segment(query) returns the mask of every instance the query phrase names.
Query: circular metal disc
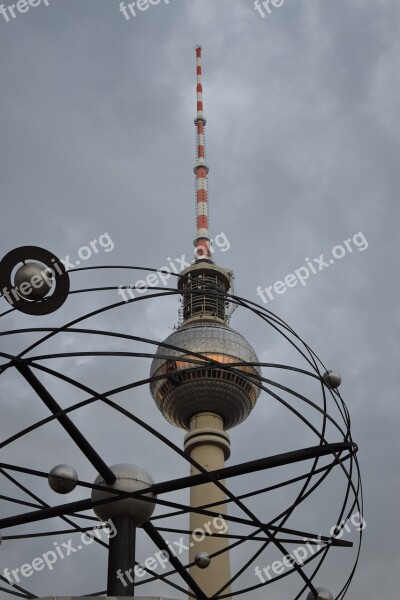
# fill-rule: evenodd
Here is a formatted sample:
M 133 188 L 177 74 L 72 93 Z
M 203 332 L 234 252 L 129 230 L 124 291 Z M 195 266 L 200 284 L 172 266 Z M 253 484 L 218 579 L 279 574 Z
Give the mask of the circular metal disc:
M 63 264 L 56 256 L 47 250 L 34 246 L 24 246 L 15 249 L 6 254 L 0 263 L 0 291 L 11 306 L 24 313 L 32 315 L 46 315 L 55 311 L 63 305 L 67 298 L 70 288 L 70 280 Z M 27 261 L 37 261 L 42 263 L 49 269 L 53 270 L 55 281 L 55 288 L 53 294 L 39 301 L 31 301 L 24 299 L 17 294 L 13 294 L 14 287 L 11 277 L 14 268 L 20 263 Z M 6 297 L 4 290 L 8 293 Z

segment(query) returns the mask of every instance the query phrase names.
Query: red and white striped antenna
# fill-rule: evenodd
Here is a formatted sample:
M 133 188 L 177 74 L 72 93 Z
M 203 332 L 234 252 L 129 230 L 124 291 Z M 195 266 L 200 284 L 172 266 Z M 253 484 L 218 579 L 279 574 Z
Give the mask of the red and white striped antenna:
M 213 262 L 211 256 L 211 241 L 209 237 L 208 202 L 208 175 L 209 169 L 205 162 L 205 131 L 206 120 L 203 113 L 202 63 L 201 65 L 202 49 L 199 45 L 195 47 L 196 53 L 197 85 L 197 116 L 195 120 L 197 139 L 197 162 L 194 170 L 196 177 L 196 221 L 197 233 L 194 241 L 195 249 L 194 253 L 197 261 L 206 261 Z

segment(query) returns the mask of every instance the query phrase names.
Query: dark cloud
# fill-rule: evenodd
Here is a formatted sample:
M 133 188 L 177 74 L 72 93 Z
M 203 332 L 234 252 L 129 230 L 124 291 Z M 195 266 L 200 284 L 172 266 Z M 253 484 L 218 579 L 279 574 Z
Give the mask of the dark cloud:
M 399 125 L 398 42 L 399 8 L 394 1 L 289 0 L 262 20 L 249 0 L 171 0 L 126 21 L 114 0 L 50 0 L 50 6 L 33 8 L 8 23 L 0 16 L 1 145 L 2 255 L 19 245 L 38 245 L 76 261 L 79 248 L 107 232 L 116 246 L 111 252 L 98 251 L 84 265 L 140 265 L 159 268 L 171 257 L 191 256 L 194 227 L 194 44 L 203 44 L 212 235 L 224 231 L 231 249 L 216 254 L 217 263 L 235 269 L 238 294 L 258 303 L 257 286 L 269 287 L 322 253 L 329 258 L 332 248 L 362 231 L 369 247 L 354 251 L 265 305 L 292 325 L 328 366 L 343 374 L 342 393 L 350 411 L 364 479 L 367 524 L 364 547 L 349 598 L 395 597 L 395 572 L 400 553 L 395 533 L 398 491 L 398 318 L 398 166 Z M 128 462 L 142 464 L 158 481 L 185 475 L 187 466 L 171 451 L 107 407 L 97 404 L 72 417 L 109 463 Z M 232 464 L 314 443 L 315 439 L 281 408 L 263 396 L 245 424 L 232 432 Z M 22 585 L 38 595 L 86 594 L 105 588 L 105 549 L 91 547 L 45 574 L 36 575 Z M 45 471 L 62 461 L 75 465 L 81 478 L 92 482 L 96 473 L 54 423 L 5 449 L 1 460 Z M 162 340 L 177 322 L 177 297 L 156 301 L 138 302 L 89 319 L 84 325 Z M 42 363 L 103 392 L 147 376 L 149 359 L 56 359 Z M 2 438 L 48 416 L 45 409 L 13 372 L 2 374 Z M 106 298 L 96 293 L 74 296 L 56 314 L 41 319 L 13 314 L 2 318 L 3 329 L 57 326 L 120 297 L 111 290 Z M 284 362 L 296 359 L 267 326 L 237 310 L 231 325 L 245 335 L 264 362 Z M 181 447 L 183 435 L 162 420 L 146 386 L 120 395 L 117 400 Z M 338 474 L 316 503 L 298 513 L 303 526 L 323 526 L 335 514 L 346 485 Z M 3 566 L 16 567 L 50 549 L 53 537 L 27 542 L 4 542 L 1 549 Z M 74 289 L 134 283 L 143 276 L 137 270 L 112 273 L 85 272 L 73 274 Z M 32 351 L 32 355 L 99 349 L 103 342 L 74 334 L 63 334 Z M 319 583 L 338 592 L 342 572 L 348 572 L 350 559 L 339 552 L 326 564 Z M 267 521 L 293 498 L 290 492 L 248 504 Z M 86 397 L 85 393 L 40 375 L 64 407 Z M 49 503 L 60 502 L 43 482 L 21 475 L 18 479 Z M 3 338 L 3 352 L 17 353 L 37 338 L 31 334 Z M 301 582 L 295 580 L 268 589 L 271 599 L 294 596 Z M 109 339 L 107 349 L 150 352 L 152 346 Z M 231 486 L 239 494 L 260 482 L 249 475 Z M 139 539 L 140 561 L 155 550 L 142 534 Z M 28 499 L 9 482 L 2 481 L 2 494 Z M 179 596 L 167 587 L 153 585 L 145 594 Z M 2 515 L 25 510 L 2 501 Z M 55 521 L 43 525 L 51 531 L 66 527 Z M 242 583 L 256 584 L 252 571 Z M 232 558 L 235 568 L 244 558 L 236 554 Z M 254 593 L 255 600 L 265 597 L 265 589 Z M 79 490 L 70 499 L 86 497 Z

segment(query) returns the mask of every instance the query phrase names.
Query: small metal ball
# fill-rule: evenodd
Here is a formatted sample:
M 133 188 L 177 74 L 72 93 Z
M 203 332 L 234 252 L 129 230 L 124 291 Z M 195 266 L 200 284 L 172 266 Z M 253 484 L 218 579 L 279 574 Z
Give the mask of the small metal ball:
M 51 289 L 51 283 L 53 276 L 51 270 L 36 262 L 27 262 L 20 267 L 15 274 L 14 279 L 14 284 L 18 293 L 22 298 L 30 300 L 39 300 L 45 297 Z
M 210 564 L 211 560 L 209 554 L 206 552 L 198 552 L 195 556 L 194 563 L 195 561 L 196 566 L 202 569 L 206 569 Z
M 331 370 L 324 373 L 323 378 L 324 383 L 331 389 L 335 389 L 339 387 L 342 381 L 341 375 L 338 372 Z
M 69 493 L 74 490 L 77 484 L 78 479 L 78 475 L 76 471 L 72 466 L 62 464 L 54 467 L 51 471 L 48 477 L 49 487 L 55 492 L 61 494 L 65 494 Z
M 310 591 L 307 596 L 307 600 L 334 600 L 333 596 L 327 589 L 317 587 L 316 590 L 318 594 L 315 598 L 314 594 Z

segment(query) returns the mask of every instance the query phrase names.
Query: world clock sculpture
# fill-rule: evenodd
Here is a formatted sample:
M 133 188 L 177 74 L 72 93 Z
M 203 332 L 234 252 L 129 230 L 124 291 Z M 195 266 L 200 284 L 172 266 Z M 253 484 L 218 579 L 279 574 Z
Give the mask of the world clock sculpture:
M 57 464 L 47 473 L 20 463 L 0 462 L 0 477 L 29 499 L 2 494 L 2 563 L 7 564 L 7 547 L 16 540 L 32 540 L 42 536 L 79 534 L 104 547 L 108 555 L 107 587 L 84 597 L 143 597 L 142 588 L 156 583 L 198 600 L 257 596 L 257 590 L 284 580 L 295 581 L 294 599 L 327 600 L 344 598 L 353 577 L 360 550 L 362 527 L 352 561 L 346 560 L 347 573 L 337 577 L 337 589 L 329 591 L 320 586 L 322 567 L 328 563 L 332 552 L 347 551 L 354 543 L 342 538 L 344 529 L 355 513 L 362 519 L 362 494 L 356 444 L 352 441 L 349 412 L 338 390 L 342 380 L 338 373 L 328 369 L 291 327 L 268 310 L 233 293 L 233 272 L 214 263 L 208 221 L 208 167 L 205 162 L 205 118 L 203 114 L 201 48 L 196 46 L 197 74 L 197 114 L 195 122 L 197 136 L 195 261 L 181 273 L 168 273 L 177 285 L 125 286 L 131 294 L 121 301 L 115 293 L 122 285 L 87 286 L 93 275 L 117 276 L 135 271 L 149 271 L 154 278 L 160 270 L 128 266 L 82 267 L 67 272 L 55 255 L 38 247 L 26 246 L 9 252 L 0 263 L 0 290 L 10 307 L 1 314 L 3 324 L 23 314 L 24 324 L 0 331 L 0 336 L 14 348 L 25 335 L 35 339 L 21 349 L 1 352 L 0 388 L 11 372 L 16 398 L 19 384 L 28 386 L 34 397 L 42 401 L 50 415 L 16 431 L 8 431 L 0 445 L 4 453 L 39 430 L 46 445 L 46 428 L 57 423 L 98 474 L 90 482 L 78 479 L 79 465 Z M 130 436 L 144 435 L 160 444 L 190 469 L 185 476 L 157 480 L 130 454 L 128 440 L 120 463 L 109 465 L 106 448 L 97 450 L 78 425 L 80 411 L 89 411 L 94 422 L 100 405 L 108 408 L 131 424 Z M 316 443 L 276 454 L 254 456 L 251 461 L 225 466 L 232 450 L 228 431 L 242 424 L 262 401 L 284 409 Z M 178 327 L 163 341 L 116 329 L 89 326 L 100 317 L 107 325 L 115 311 L 135 311 L 145 302 L 160 302 L 175 295 L 182 299 L 181 317 Z M 295 357 L 295 365 L 260 361 L 250 343 L 229 324 L 236 308 L 255 319 L 265 330 L 265 340 L 277 336 Z M 95 366 L 118 359 L 148 360 L 149 375 L 105 390 L 86 381 L 85 369 L 76 377 L 79 361 L 95 360 Z M 186 432 L 182 448 L 119 399 L 129 391 L 150 395 L 166 421 Z M 334 498 L 340 481 L 344 491 L 323 531 L 302 527 L 302 511 L 328 482 L 333 477 Z M 22 571 L 5 568 L 0 574 L 0 592 L 23 598 L 38 598 L 21 583 Z M 45 502 L 35 492 L 35 482 L 47 479 L 52 493 L 65 496 L 81 490 L 82 497 L 68 502 Z M 137 560 L 139 535 L 153 545 L 162 571 L 158 572 L 154 560 Z M 71 317 L 73 298 L 88 298 L 95 291 L 96 307 Z M 72 404 L 60 403 L 50 389 L 54 382 L 78 397 Z M 31 531 L 32 523 L 58 523 L 63 520 L 70 530 Z M 264 508 L 275 492 L 282 492 L 278 513 L 271 516 Z M 111 529 L 115 532 L 107 544 L 93 533 L 100 528 Z M 182 553 L 176 551 L 168 538 L 175 533 L 183 535 Z M 67 581 L 47 594 L 53 599 L 65 592 Z M 188 528 L 177 529 L 176 520 L 188 516 Z M 240 493 L 231 491 L 230 481 L 242 481 Z M 273 556 L 280 558 L 274 569 L 264 567 Z M 84 288 L 71 284 L 84 274 Z M 42 323 L 45 316 L 54 318 L 51 326 Z M 273 427 L 273 409 L 265 430 Z M 31 478 L 30 486 L 20 481 L 21 476 Z M 67 341 L 72 351 L 62 351 Z M 8 507 L 20 507 L 7 515 Z

